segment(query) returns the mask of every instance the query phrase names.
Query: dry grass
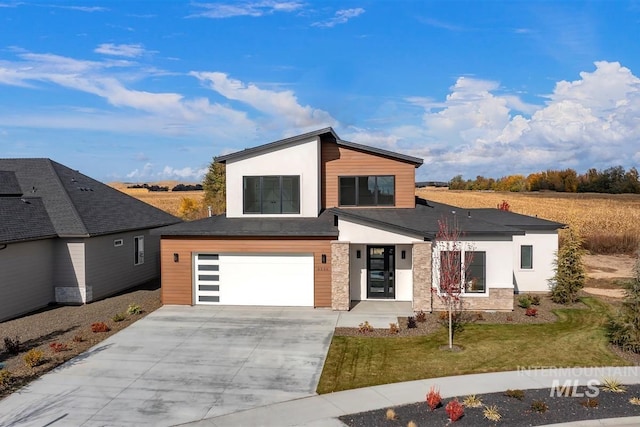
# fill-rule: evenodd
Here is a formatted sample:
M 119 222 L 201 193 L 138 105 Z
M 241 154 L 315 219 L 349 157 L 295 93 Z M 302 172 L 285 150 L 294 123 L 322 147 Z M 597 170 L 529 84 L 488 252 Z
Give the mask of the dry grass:
M 417 189 L 416 194 L 421 197 L 438 202 L 465 208 L 494 208 L 505 199 L 513 212 L 535 216 L 563 223 L 578 231 L 585 240 L 585 248 L 595 253 L 633 253 L 640 242 L 640 195 L 632 194 L 617 195 L 585 193 L 556 193 L 552 192 L 528 193 L 489 192 L 431 189 Z
M 110 183 L 109 185 L 126 194 L 127 194 L 176 216 L 180 216 L 179 209 L 183 198 L 189 198 L 194 200 L 198 205 L 202 204 L 204 197 L 204 191 L 155 192 L 151 192 L 143 188 L 126 188 L 127 184 L 117 183 Z M 149 183 L 173 188 L 178 182 L 170 181 Z

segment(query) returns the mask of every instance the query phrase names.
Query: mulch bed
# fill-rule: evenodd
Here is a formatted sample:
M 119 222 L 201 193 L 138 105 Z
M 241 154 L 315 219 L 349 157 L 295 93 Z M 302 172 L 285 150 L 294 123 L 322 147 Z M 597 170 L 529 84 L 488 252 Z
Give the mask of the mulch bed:
M 160 294 L 159 281 L 155 280 L 111 297 L 80 306 L 65 306 L 57 305 L 11 320 L 0 323 L 0 361 L 11 374 L 8 384 L 0 384 L 0 398 L 4 397 L 68 360 L 76 356 L 160 307 Z M 24 356 L 31 349 L 41 350 L 44 354 L 44 360 L 39 365 L 32 368 L 25 365 Z M 15 355 L 7 352 L 4 343 L 5 337 L 15 341 L 16 336 L 20 343 L 19 354 Z M 111 330 L 107 332 L 92 333 L 91 324 L 104 321 Z M 126 314 L 130 304 L 137 304 L 142 310 L 141 314 Z M 51 343 L 59 343 L 67 348 L 57 353 L 51 347 Z M 112 319 L 118 313 L 126 315 L 124 320 L 117 322 Z
M 556 309 L 577 308 L 586 308 L 585 304 L 579 303 L 566 305 L 556 304 L 546 295 L 540 295 L 540 304 L 530 306 L 538 310 L 536 316 L 527 316 L 525 309 L 518 306 L 518 298 L 522 295 L 514 295 L 514 310 L 509 312 L 497 312 L 465 311 L 464 315 L 469 323 L 480 324 L 537 324 L 550 323 L 556 321 L 558 317 L 551 311 Z M 335 335 L 342 336 L 394 337 L 404 337 L 428 335 L 443 327 L 443 319 L 446 319 L 446 312 L 425 313 L 425 322 L 416 321 L 416 328 L 407 328 L 407 317 L 398 317 L 399 333 L 392 333 L 388 325 L 372 325 L 374 330 L 364 333 L 357 328 L 336 328 Z
M 524 390 L 524 398 L 520 400 L 497 393 L 478 395 L 484 406 L 477 408 L 464 408 L 464 416 L 454 423 L 450 422 L 444 406 L 454 398 L 444 398 L 441 406 L 432 412 L 424 401 L 413 404 L 392 408 L 395 412 L 397 419 L 387 420 L 387 408 L 339 417 L 341 421 L 351 427 L 406 426 L 412 421 L 418 426 L 445 426 L 450 424 L 462 426 L 485 426 L 502 425 L 511 427 L 544 425 L 572 421 L 601 419 L 634 416 L 640 416 L 640 407 L 629 402 L 630 397 L 640 397 L 640 385 L 628 385 L 626 393 L 615 393 L 600 391 L 598 396 L 593 398 L 597 403 L 597 407 L 585 407 L 587 397 L 564 397 L 555 395 L 550 398 L 550 389 Z M 496 405 L 502 418 L 498 423 L 485 419 L 483 413 L 484 407 Z M 534 411 L 531 406 L 535 399 L 544 402 L 549 408 L 543 413 Z M 585 387 L 579 387 L 575 390 L 579 393 L 591 392 Z M 462 403 L 466 396 L 460 396 L 456 398 Z

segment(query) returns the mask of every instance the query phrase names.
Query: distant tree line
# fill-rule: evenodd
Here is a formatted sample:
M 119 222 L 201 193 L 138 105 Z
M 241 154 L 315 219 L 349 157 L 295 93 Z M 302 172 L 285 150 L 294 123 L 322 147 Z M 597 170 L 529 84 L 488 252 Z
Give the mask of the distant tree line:
M 485 190 L 519 192 L 528 191 L 549 191 L 581 193 L 587 192 L 619 194 L 626 193 L 640 193 L 640 176 L 636 168 L 632 167 L 627 171 L 620 165 L 603 170 L 589 169 L 586 173 L 579 175 L 574 169 L 550 170 L 530 174 L 526 177 L 522 175 L 512 175 L 496 179 L 477 176 L 475 180 L 468 179 L 464 180 L 461 174 L 456 176 L 449 182 L 449 188 L 453 190 Z
M 136 184 L 128 186 L 127 188 L 140 189 L 146 189 L 151 192 L 165 192 L 169 191 L 169 186 L 149 185 L 145 183 L 143 184 Z M 202 184 L 178 184 L 170 190 L 175 192 L 179 191 L 202 191 L 203 187 Z

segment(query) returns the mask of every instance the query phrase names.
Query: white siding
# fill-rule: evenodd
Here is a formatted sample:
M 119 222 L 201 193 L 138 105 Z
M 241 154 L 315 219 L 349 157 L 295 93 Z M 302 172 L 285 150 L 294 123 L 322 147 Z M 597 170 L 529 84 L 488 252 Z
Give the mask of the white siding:
M 456 246 L 458 250 L 469 251 L 482 251 L 486 252 L 486 288 L 513 288 L 513 243 L 509 237 L 504 240 L 479 240 L 458 242 Z M 433 287 L 437 289 L 439 286 L 439 265 L 440 251 L 451 247 L 445 242 L 437 242 L 433 251 L 433 267 L 432 271 L 433 283 Z M 489 297 L 488 291 L 482 294 L 466 294 L 467 297 Z
M 306 141 L 298 142 L 291 145 L 241 159 L 228 160 L 226 164 L 227 206 L 227 217 L 261 217 L 276 216 L 299 217 L 317 217 L 320 211 L 320 143 L 318 137 L 313 137 Z M 259 214 L 243 214 L 243 176 L 266 176 L 268 175 L 295 175 L 300 176 L 300 214 L 263 215 Z
M 84 239 L 60 239 L 55 242 L 55 262 L 53 272 L 54 283 L 56 287 L 67 287 L 84 288 L 86 284 L 85 277 L 85 250 Z
M 54 301 L 54 290 L 50 279 L 53 267 L 53 239 L 9 244 L 6 248 L 0 251 L 0 295 L 2 295 L 0 305 L 0 321 L 21 315 L 45 306 Z
M 416 237 L 401 234 L 365 225 L 360 224 L 340 218 L 338 226 L 339 232 L 339 241 L 347 241 L 353 243 L 376 245 L 411 244 L 416 240 Z
M 513 249 L 512 253 L 515 291 L 520 292 L 545 292 L 549 291 L 549 284 L 548 280 L 554 276 L 554 262 L 558 248 L 558 236 L 557 231 L 547 231 L 545 232 L 528 232 L 523 236 L 514 236 Z M 521 245 L 533 245 L 533 269 L 520 269 L 520 249 Z

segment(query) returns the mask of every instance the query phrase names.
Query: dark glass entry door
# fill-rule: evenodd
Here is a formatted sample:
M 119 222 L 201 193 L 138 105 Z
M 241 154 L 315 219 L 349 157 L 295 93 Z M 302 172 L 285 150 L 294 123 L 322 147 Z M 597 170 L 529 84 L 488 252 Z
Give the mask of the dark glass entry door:
M 394 246 L 368 246 L 367 251 L 367 298 L 382 298 L 391 299 L 395 298 L 395 269 Z

